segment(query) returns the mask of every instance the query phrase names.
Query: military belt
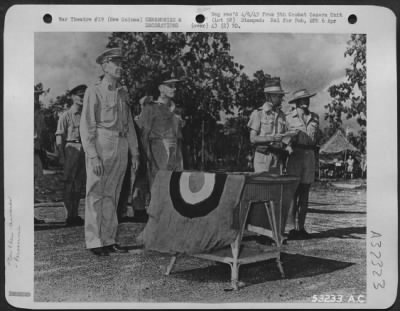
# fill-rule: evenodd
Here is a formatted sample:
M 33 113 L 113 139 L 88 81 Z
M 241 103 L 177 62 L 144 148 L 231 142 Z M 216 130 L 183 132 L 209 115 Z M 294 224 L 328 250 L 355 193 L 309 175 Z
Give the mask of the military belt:
M 110 133 L 113 135 L 111 136 L 120 137 L 124 137 L 124 138 L 128 137 L 128 132 L 122 131 L 118 131 L 105 128 L 98 128 L 98 130 L 108 132 L 106 133 Z

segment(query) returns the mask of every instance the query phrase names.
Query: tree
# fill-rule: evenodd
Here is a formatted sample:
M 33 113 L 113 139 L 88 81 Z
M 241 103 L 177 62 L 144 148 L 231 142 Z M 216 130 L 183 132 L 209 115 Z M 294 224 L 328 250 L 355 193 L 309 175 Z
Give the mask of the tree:
M 359 131 L 359 135 L 355 135 L 351 131 L 347 137 L 347 138 L 351 144 L 353 144 L 361 153 L 365 154 L 366 152 L 366 131 Z
M 41 141 L 42 146 L 44 150 L 52 152 L 56 152 L 55 143 L 55 133 L 57 129 L 57 125 L 60 114 L 68 108 L 72 104 L 72 100 L 69 94 L 69 90 L 67 90 L 61 95 L 57 96 L 55 100 L 50 100 L 50 105 L 44 108 L 40 101 L 40 96 L 45 95 L 49 93 L 50 89 L 44 89 L 43 84 L 40 82 L 34 86 L 35 94 L 35 103 L 43 116 L 44 124 L 44 130 L 42 134 Z
M 220 144 L 225 146 L 224 151 L 232 158 L 233 158 L 238 167 L 237 169 L 246 165 L 246 157 L 252 150 L 252 146 L 249 139 L 249 129 L 247 126 L 249 119 L 249 117 L 253 110 L 259 108 L 265 101 L 264 87 L 267 81 L 273 79 L 277 79 L 279 78 L 274 78 L 260 70 L 255 72 L 252 79 L 243 73 L 238 80 L 236 101 L 235 103 L 237 110 L 236 114 L 232 117 L 228 118 L 224 125 L 224 141 Z
M 332 85 L 329 90 L 332 101 L 324 107 L 329 111 L 325 115 L 325 120 L 329 120 L 329 122 L 332 126 L 334 131 L 342 125 L 342 116 L 344 113 L 347 119 L 355 118 L 360 126 L 365 127 L 366 125 L 366 106 L 367 102 L 366 85 L 366 34 L 352 34 L 343 57 L 352 57 L 351 67 L 346 69 L 346 75 L 347 81 L 341 83 L 337 85 Z
M 206 145 L 210 142 L 215 134 L 214 128 L 220 119 L 220 110 L 230 114 L 235 109 L 237 80 L 243 66 L 235 62 L 230 54 L 230 46 L 226 33 L 113 33 L 109 39 L 108 47 L 120 47 L 125 57 L 123 81 L 128 90 L 133 111 L 138 114 L 139 109 L 138 100 L 145 95 L 156 96 L 158 84 L 165 79 L 175 77 L 183 80 L 177 92 L 176 101 L 177 107 L 182 109 L 182 116 L 186 122 L 184 129 L 185 144 L 188 148 L 188 154 L 193 167 L 204 169 Z

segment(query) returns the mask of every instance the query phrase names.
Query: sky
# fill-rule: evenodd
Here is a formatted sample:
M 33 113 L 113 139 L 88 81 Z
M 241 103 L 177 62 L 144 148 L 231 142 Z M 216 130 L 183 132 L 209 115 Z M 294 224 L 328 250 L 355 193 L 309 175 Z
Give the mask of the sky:
M 228 37 L 231 45 L 231 55 L 234 56 L 234 61 L 244 65 L 244 72 L 250 76 L 256 71 L 261 69 L 272 76 L 277 76 L 281 78 L 283 88 L 290 93 L 285 97 L 286 101 L 290 99 L 293 92 L 302 88 L 306 88 L 317 95 L 311 99 L 310 109 L 321 116 L 322 126 L 326 125 L 323 120 L 324 106 L 331 100 L 327 91 L 328 87 L 345 79 L 345 68 L 350 65 L 350 59 L 343 57 L 350 34 L 320 34 L 246 33 L 230 33 Z M 51 88 L 50 93 L 41 99 L 45 103 L 79 84 L 92 84 L 102 72 L 100 68 L 95 62 L 95 57 L 105 49 L 110 33 L 35 33 L 35 83 L 42 82 L 45 88 Z M 354 120 L 343 124 L 357 130 L 358 126 Z M 289 105 L 284 103 L 283 110 L 289 110 Z

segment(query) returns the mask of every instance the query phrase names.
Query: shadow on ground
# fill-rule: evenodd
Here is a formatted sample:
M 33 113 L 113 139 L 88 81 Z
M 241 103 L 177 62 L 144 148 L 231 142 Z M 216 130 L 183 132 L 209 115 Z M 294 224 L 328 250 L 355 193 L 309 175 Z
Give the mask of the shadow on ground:
M 314 239 L 325 238 L 329 238 L 333 237 L 343 239 L 365 239 L 365 237 L 360 237 L 353 234 L 366 234 L 366 228 L 367 227 L 363 226 L 361 227 L 349 227 L 332 229 L 324 231 L 317 233 L 311 233 L 311 238 Z
M 333 260 L 296 254 L 290 254 L 282 253 L 281 258 L 286 276 L 285 279 L 297 279 L 331 273 L 338 270 L 342 270 L 355 264 L 353 263 Z M 275 259 L 272 259 L 261 262 L 240 266 L 240 281 L 244 282 L 246 287 L 267 282 L 276 281 L 282 279 L 281 275 L 278 269 Z M 172 272 L 170 277 L 192 281 L 208 283 L 221 283 L 230 281 L 231 272 L 230 268 L 227 264 L 217 263 L 214 265 L 203 268 Z M 176 268 L 179 269 L 179 262 Z
M 327 214 L 366 214 L 366 212 L 364 211 L 352 211 L 334 210 L 326 210 L 318 209 L 308 208 L 307 212 L 310 213 Z
M 48 222 L 44 224 L 35 224 L 34 226 L 34 230 L 37 231 L 45 230 L 58 229 L 65 229 L 66 227 L 66 223 L 64 222 Z

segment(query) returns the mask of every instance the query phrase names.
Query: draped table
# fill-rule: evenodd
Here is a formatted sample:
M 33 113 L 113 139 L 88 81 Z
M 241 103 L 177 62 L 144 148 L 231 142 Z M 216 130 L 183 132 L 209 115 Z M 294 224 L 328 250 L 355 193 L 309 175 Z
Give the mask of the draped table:
M 283 278 L 284 273 L 280 257 L 281 253 L 284 248 L 284 233 L 290 207 L 293 203 L 293 196 L 299 182 L 298 177 L 286 175 L 274 175 L 266 173 L 229 172 L 225 173 L 193 172 L 180 172 L 160 171 L 157 175 L 152 188 L 150 205 L 148 209 L 149 220 L 142 234 L 145 249 L 168 253 L 172 255 L 171 261 L 166 270 L 166 275 L 170 274 L 178 255 L 188 255 L 204 259 L 228 264 L 231 268 L 231 285 L 236 291 L 239 287 L 239 269 L 240 265 L 263 261 L 274 257 Z M 246 231 L 269 237 L 274 242 L 270 245 L 252 247 L 243 238 Z

